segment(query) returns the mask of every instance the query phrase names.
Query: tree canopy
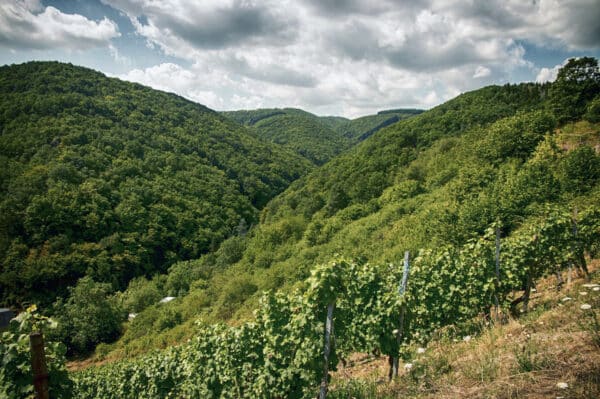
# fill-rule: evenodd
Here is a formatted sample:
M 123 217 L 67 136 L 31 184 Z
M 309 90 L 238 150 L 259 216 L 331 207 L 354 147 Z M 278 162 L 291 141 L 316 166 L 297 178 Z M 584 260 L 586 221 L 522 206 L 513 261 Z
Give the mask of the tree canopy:
M 0 68 L 0 218 L 0 302 L 5 305 L 23 304 L 27 302 L 48 303 L 58 294 L 67 295 L 66 288 L 82 276 L 92 276 L 96 281 L 112 283 L 113 288 L 124 288 L 132 277 L 166 271 L 173 262 L 195 258 L 218 247 L 219 243 L 235 233 L 240 222 L 250 225 L 256 222 L 258 212 L 270 199 L 311 168 L 310 163 L 293 152 L 254 137 L 242 126 L 205 107 L 177 96 L 105 76 L 92 70 L 55 62 L 33 62 Z
M 556 80 L 552 85 L 549 92 L 550 98 L 550 106 L 560 123 L 575 120 L 579 118 L 585 113 L 588 102 L 600 94 L 600 72 L 597 59 L 590 57 L 570 58 L 565 66 L 559 70 Z

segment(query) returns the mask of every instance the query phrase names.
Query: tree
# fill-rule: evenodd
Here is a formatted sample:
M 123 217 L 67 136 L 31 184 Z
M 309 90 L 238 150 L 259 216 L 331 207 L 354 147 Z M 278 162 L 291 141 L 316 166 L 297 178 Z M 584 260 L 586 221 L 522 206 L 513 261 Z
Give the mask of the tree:
M 84 353 L 92 349 L 97 344 L 101 342 L 110 342 L 116 339 L 121 331 L 121 322 L 124 318 L 124 313 L 114 298 L 109 297 L 111 290 L 110 284 L 96 282 L 89 277 L 81 278 L 75 287 L 69 289 L 70 295 L 65 303 L 61 298 L 55 304 L 55 316 L 58 321 L 58 326 L 57 336 L 66 343 L 71 352 Z
M 579 118 L 585 113 L 587 104 L 590 101 L 600 92 L 600 72 L 597 59 L 590 57 L 570 58 L 566 65 L 559 70 L 556 81 L 551 86 L 549 91 L 550 107 L 561 124 Z
M 560 175 L 561 183 L 566 191 L 574 193 L 584 193 L 594 187 L 600 179 L 600 158 L 592 148 L 587 146 L 582 146 L 568 153 L 563 160 L 561 164 Z

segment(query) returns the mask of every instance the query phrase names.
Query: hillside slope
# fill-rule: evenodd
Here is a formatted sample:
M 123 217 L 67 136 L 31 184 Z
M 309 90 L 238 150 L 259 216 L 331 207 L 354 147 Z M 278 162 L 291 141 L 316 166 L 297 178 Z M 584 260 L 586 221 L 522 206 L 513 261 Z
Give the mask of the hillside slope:
M 282 109 L 268 109 L 246 110 L 223 112 L 224 115 L 248 127 L 257 136 L 288 147 L 317 165 L 321 165 L 358 143 L 368 138 L 376 132 L 401 120 L 415 116 L 423 112 L 422 110 L 404 109 L 382 111 L 375 115 L 370 115 L 350 120 L 342 117 L 318 116 L 299 109 L 284 108 Z
M 294 151 L 317 165 L 321 165 L 353 145 L 353 141 L 332 128 L 340 124 L 340 120 L 336 118 L 322 118 L 302 110 L 289 108 L 283 109 L 264 109 L 224 112 L 223 114 L 239 123 L 246 125 L 256 136 L 284 146 Z
M 600 272 L 598 260 L 591 263 L 591 283 L 580 276 L 573 279 L 573 285 L 557 290 L 555 275 L 541 280 L 532 296 L 531 311 L 494 325 L 483 319 L 472 320 L 471 331 L 462 331 L 454 326 L 440 331 L 436 338 L 423 347 L 416 344 L 411 345 L 398 380 L 389 382 L 386 377 L 389 366 L 386 358 L 365 354 L 356 354 L 332 376 L 331 398 L 377 399 L 408 398 L 420 399 L 431 398 L 548 398 L 560 397 L 593 399 L 600 396 L 600 325 L 595 324 L 600 316 Z
M 369 115 L 350 120 L 343 123 L 339 123 L 333 128 L 337 131 L 343 134 L 343 136 L 358 142 L 363 141 L 378 131 L 399 121 L 414 116 L 418 115 L 423 112 L 422 110 L 410 109 L 398 109 L 396 110 L 389 110 L 381 111 L 374 115 Z
M 255 138 L 243 127 L 207 108 L 177 96 L 105 76 L 92 70 L 55 62 L 33 62 L 0 68 L 0 224 L 0 304 L 47 303 L 84 274 L 122 289 L 133 276 L 165 271 L 173 262 L 195 258 L 218 246 L 221 241 L 254 222 L 258 212 L 269 200 L 312 167 L 307 161 L 287 150 Z
M 484 233 L 492 223 L 499 222 L 505 236 L 525 223 L 532 223 L 543 215 L 547 206 L 592 208 L 600 202 L 600 156 L 593 150 L 600 142 L 600 126 L 593 117 L 595 98 L 600 91 L 600 82 L 594 82 L 596 89 L 583 96 L 583 111 L 570 115 L 570 121 L 559 126 L 550 101 L 561 94 L 560 81 L 553 85 L 525 84 L 488 87 L 464 94 L 431 110 L 381 130 L 360 144 L 294 183 L 263 210 L 259 224 L 247 234 L 225 241 L 218 251 L 188 264 L 174 265 L 170 276 L 180 279 L 187 295 L 171 306 L 169 311 L 181 315 L 185 323 L 165 334 L 148 336 L 144 332 L 164 311 L 154 307 L 133 322 L 118 346 L 134 352 L 160 342 L 175 340 L 189 334 L 190 321 L 199 316 L 208 321 L 228 320 L 235 323 L 250 317 L 263 290 L 290 289 L 308 276 L 313 266 L 340 254 L 356 259 L 384 264 L 402 259 L 405 252 L 448 245 L 460 245 Z M 200 277 L 196 282 L 180 277 L 183 269 Z M 576 144 L 568 138 L 578 136 Z

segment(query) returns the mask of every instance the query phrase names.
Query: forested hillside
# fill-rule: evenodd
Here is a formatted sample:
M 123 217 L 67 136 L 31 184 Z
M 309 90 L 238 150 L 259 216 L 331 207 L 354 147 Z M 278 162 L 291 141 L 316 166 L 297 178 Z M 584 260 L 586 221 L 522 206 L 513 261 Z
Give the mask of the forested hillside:
M 167 279 L 176 279 L 187 296 L 169 305 L 169 311 L 184 321 L 199 316 L 208 321 L 247 319 L 264 290 L 289 289 L 307 277 L 314 266 L 340 254 L 359 260 L 382 263 L 399 261 L 405 252 L 448 245 L 459 246 L 484 233 L 492 223 L 500 223 L 505 238 L 524 225 L 534 225 L 546 214 L 548 206 L 595 208 L 600 202 L 600 157 L 597 152 L 600 141 L 599 106 L 600 80 L 596 60 L 584 59 L 567 64 L 554 84 L 528 84 L 492 86 L 464 94 L 438 107 L 384 129 L 310 174 L 296 181 L 283 193 L 271 201 L 261 213 L 260 224 L 247 235 L 226 240 L 217 252 L 201 257 L 198 261 L 174 265 Z M 156 324 L 165 310 L 151 307 L 132 322 L 120 344 L 135 352 L 166 339 L 164 335 L 143 337 L 148 325 Z M 185 336 L 189 326 L 175 329 L 169 339 Z M 160 283 L 148 282 L 146 288 L 160 289 Z M 187 279 L 183 270 L 197 277 Z M 563 100 L 567 96 L 572 99 L 566 105 Z
M 321 165 L 337 155 L 369 137 L 376 132 L 399 121 L 420 114 L 421 110 L 405 109 L 381 111 L 375 115 L 370 115 L 350 120 L 342 117 L 320 117 L 302 110 L 289 108 L 281 109 L 263 109 L 234 111 L 224 112 L 223 114 L 239 123 L 246 125 L 258 136 L 288 147 L 317 165 Z
M 423 112 L 422 110 L 410 109 L 398 109 L 396 110 L 387 110 L 378 112 L 376 115 L 368 115 L 341 123 L 339 123 L 333 128 L 337 131 L 343 134 L 343 136 L 354 140 L 358 142 L 362 141 L 369 137 L 376 132 L 399 121 L 419 114 Z
M 224 112 L 223 114 L 239 123 L 246 125 L 256 136 L 284 146 L 294 151 L 317 165 L 321 165 L 353 145 L 353 141 L 334 129 L 342 121 L 338 118 L 322 118 L 299 109 L 286 108 L 282 109 L 262 109 Z
M 310 163 L 288 150 L 255 138 L 243 127 L 207 108 L 174 95 L 110 78 L 92 70 L 55 62 L 33 62 L 0 68 L 0 243 L 0 305 L 47 304 L 83 276 L 110 283 L 113 289 L 123 289 L 132 277 L 164 272 L 174 262 L 196 258 L 218 247 L 225 238 L 245 232 L 248 226 L 256 222 L 258 212 L 269 200 L 312 167 Z

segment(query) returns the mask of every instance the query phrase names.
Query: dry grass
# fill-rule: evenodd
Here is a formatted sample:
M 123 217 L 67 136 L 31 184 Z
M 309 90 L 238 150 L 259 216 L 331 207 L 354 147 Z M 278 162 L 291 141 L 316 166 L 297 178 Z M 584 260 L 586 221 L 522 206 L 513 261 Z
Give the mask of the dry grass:
M 530 312 L 516 319 L 510 319 L 504 324 L 484 329 L 480 335 L 466 342 L 457 337 L 439 339 L 430 343 L 424 354 L 415 354 L 411 371 L 405 372 L 393 384 L 386 381 L 388 367 L 386 358 L 371 359 L 366 356 L 356 355 L 352 358 L 349 366 L 338 371 L 333 378 L 332 397 L 339 398 L 482 398 L 600 398 L 600 347 L 594 342 L 589 316 L 591 312 L 579 308 L 584 303 L 590 304 L 600 318 L 600 292 L 582 286 L 587 282 L 580 278 L 574 279 L 572 287 L 557 292 L 554 277 L 538 282 L 537 289 L 532 298 Z M 594 282 L 600 283 L 600 262 L 596 261 L 591 266 Z M 568 388 L 562 389 L 556 385 L 560 382 L 568 383 Z M 572 297 L 570 301 L 561 301 L 565 296 Z

